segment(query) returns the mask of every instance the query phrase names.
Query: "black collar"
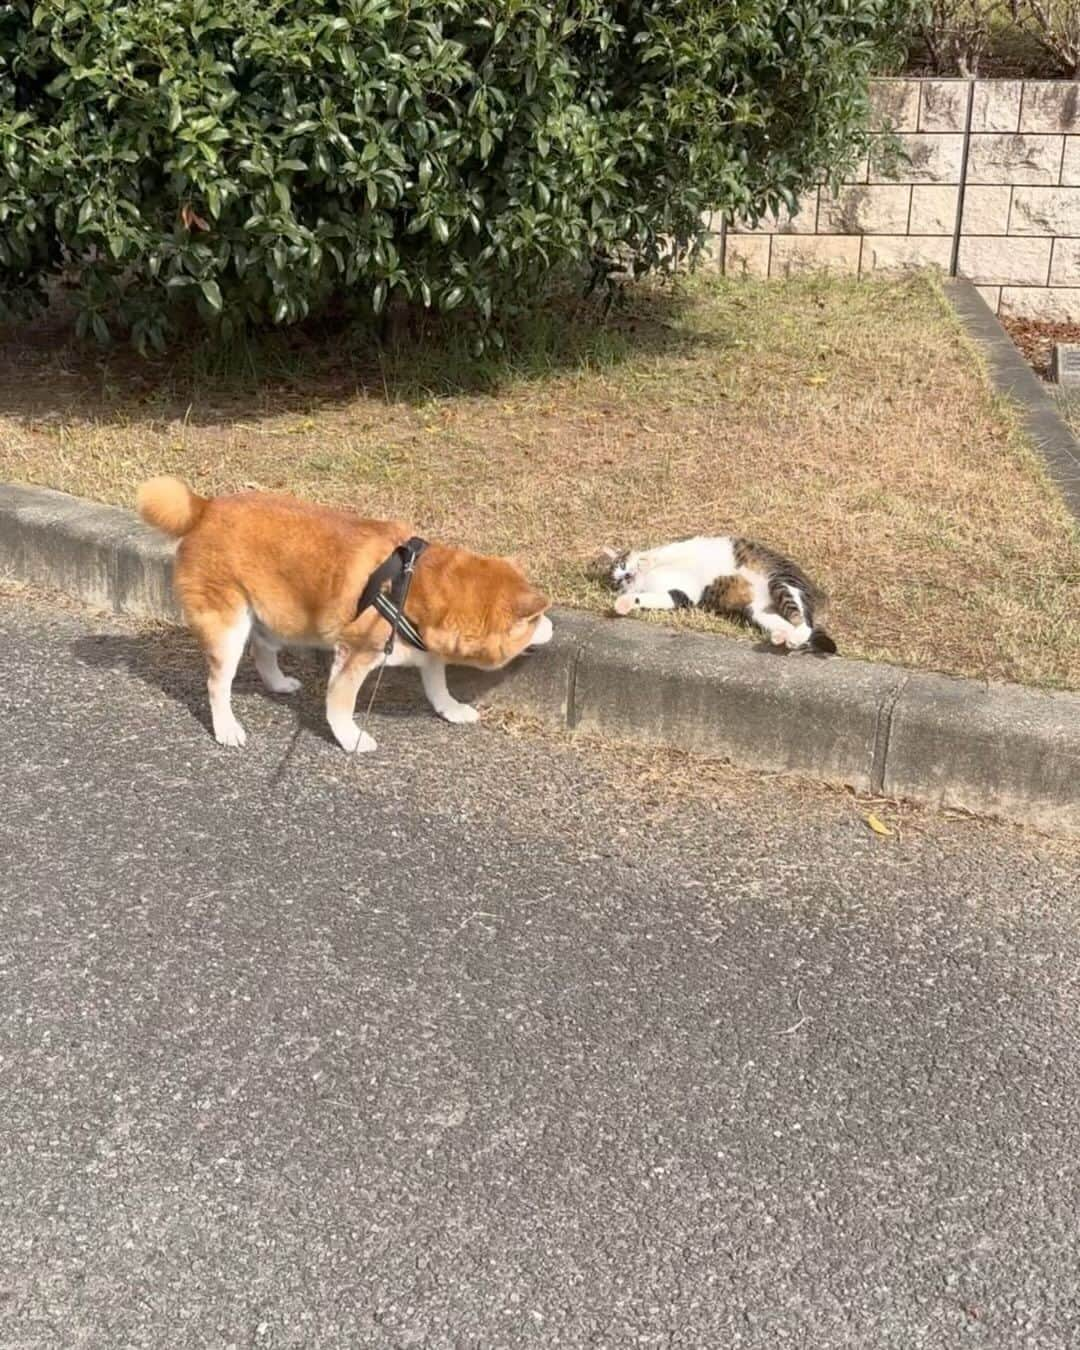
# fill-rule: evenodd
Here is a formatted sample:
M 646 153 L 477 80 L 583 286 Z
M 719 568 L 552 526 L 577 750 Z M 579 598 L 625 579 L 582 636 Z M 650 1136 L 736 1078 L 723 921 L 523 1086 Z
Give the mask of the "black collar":
M 354 620 L 371 605 L 390 625 L 390 633 L 385 646 L 386 655 L 391 654 L 397 633 L 410 645 L 420 651 L 426 651 L 427 647 L 420 633 L 405 614 L 404 608 L 417 560 L 428 545 L 423 538 L 413 537 L 397 548 L 371 575 L 359 599 Z M 382 589 L 389 584 L 389 591 Z

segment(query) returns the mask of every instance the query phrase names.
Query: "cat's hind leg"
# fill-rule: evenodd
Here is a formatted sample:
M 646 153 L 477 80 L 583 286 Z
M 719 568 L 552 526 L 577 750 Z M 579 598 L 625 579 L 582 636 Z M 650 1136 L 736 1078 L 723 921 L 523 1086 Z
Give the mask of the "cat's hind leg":
M 806 623 L 794 624 L 769 607 L 754 603 L 749 607 L 750 617 L 753 623 L 767 633 L 771 644 L 795 649 L 804 646 L 810 641 L 812 630 Z
M 749 601 L 744 611 L 755 625 L 765 632 L 773 645 L 788 648 L 798 648 L 809 642 L 812 631 L 802 607 L 794 597 L 786 592 L 778 596 L 774 594 L 768 577 L 760 572 L 744 569 L 742 574 L 750 590 Z

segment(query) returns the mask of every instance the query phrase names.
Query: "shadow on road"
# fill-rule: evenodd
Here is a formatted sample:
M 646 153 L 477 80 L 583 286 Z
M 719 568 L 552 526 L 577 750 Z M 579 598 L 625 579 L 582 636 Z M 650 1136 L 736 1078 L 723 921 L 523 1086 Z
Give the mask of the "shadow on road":
M 82 664 L 105 670 L 126 670 L 182 707 L 212 736 L 203 658 L 195 639 L 184 629 L 162 629 L 139 634 L 102 633 L 76 639 L 70 650 Z M 248 655 L 240 664 L 233 690 L 240 697 L 257 692 L 270 701 L 294 708 L 298 715 L 298 729 L 308 731 L 329 744 L 337 745 L 325 720 L 324 699 L 331 654 L 319 651 L 286 651 L 281 657 L 283 669 L 301 679 L 303 688 L 298 697 L 274 695 L 265 690 Z M 415 672 L 397 669 L 384 672 L 374 707 L 380 717 L 405 718 L 431 716 Z M 364 684 L 357 701 L 357 718 L 362 720 L 374 687 L 374 675 Z

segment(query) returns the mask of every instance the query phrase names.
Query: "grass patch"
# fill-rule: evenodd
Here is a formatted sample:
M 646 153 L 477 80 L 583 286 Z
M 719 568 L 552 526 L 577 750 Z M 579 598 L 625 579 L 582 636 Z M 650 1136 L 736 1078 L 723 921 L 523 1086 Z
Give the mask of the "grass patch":
M 1075 436 L 1080 440 L 1080 391 L 1059 389 L 1055 386 L 1050 386 L 1052 394 L 1058 406 L 1060 413 L 1069 426 Z
M 482 549 L 519 554 L 560 603 L 602 605 L 582 563 L 601 543 L 654 543 L 695 531 L 748 533 L 793 554 L 831 594 L 830 628 L 847 654 L 1049 686 L 1080 687 L 1080 537 L 1021 435 L 1010 409 L 992 396 L 977 357 L 930 280 L 872 283 L 818 279 L 762 284 L 702 278 L 670 290 L 643 289 L 604 322 L 582 302 L 568 301 L 523 327 L 509 356 L 473 360 L 462 331 L 443 327 L 407 350 L 379 352 L 349 331 L 290 333 L 214 359 L 199 349 L 170 364 L 81 352 L 54 327 L 7 338 L 0 365 L 0 475 L 129 505 L 137 482 L 155 472 L 177 472 L 206 492 L 255 485 L 412 520 L 423 531 Z M 723 624 L 693 615 L 682 621 L 698 628 Z
M 1080 439 L 1080 398 L 1074 394 L 1070 395 L 1059 396 L 1059 406 L 1064 418 L 1075 435 Z

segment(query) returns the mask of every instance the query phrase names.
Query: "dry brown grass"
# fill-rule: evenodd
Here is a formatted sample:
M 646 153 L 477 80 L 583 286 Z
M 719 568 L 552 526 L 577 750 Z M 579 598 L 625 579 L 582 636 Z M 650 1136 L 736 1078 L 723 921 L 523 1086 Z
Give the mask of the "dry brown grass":
M 1058 405 L 1059 410 L 1076 437 L 1080 438 L 1080 394 L 1070 390 L 1059 390 L 1054 386 L 1049 386 Z
M 456 329 L 434 334 L 417 350 L 380 356 L 346 332 L 277 338 L 217 372 L 198 351 L 173 364 L 87 356 L 45 330 L 0 352 L 0 475 L 129 505 L 137 482 L 153 472 L 177 472 L 209 492 L 253 484 L 414 520 L 422 530 L 484 549 L 516 552 L 562 603 L 602 605 L 604 597 L 584 577 L 583 561 L 600 543 L 653 543 L 695 531 L 752 534 L 797 557 L 832 595 L 830 626 L 846 654 L 1053 686 L 1080 687 L 1080 536 L 1005 407 L 992 396 L 977 358 L 930 281 L 866 284 L 815 279 L 761 285 L 709 279 L 669 292 L 643 291 L 605 324 L 570 303 L 523 329 L 512 358 L 474 362 Z M 723 626 L 694 615 L 693 626 Z

